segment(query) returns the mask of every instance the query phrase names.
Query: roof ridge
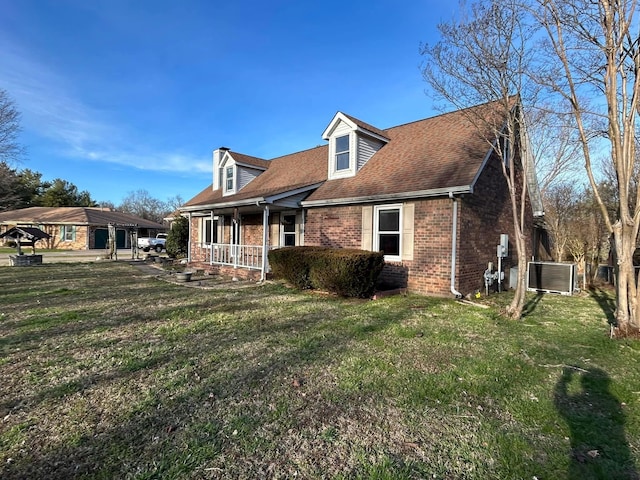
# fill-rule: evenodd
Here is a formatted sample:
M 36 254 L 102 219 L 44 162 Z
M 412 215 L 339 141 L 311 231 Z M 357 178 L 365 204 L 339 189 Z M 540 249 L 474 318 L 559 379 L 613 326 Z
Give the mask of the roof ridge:
M 279 159 L 293 155 L 295 155 L 310 151 L 321 148 L 327 148 L 329 144 L 326 144 L 322 145 L 317 145 L 317 146 L 298 151 L 293 152 L 275 157 L 274 157 L 268 161 L 273 161 Z

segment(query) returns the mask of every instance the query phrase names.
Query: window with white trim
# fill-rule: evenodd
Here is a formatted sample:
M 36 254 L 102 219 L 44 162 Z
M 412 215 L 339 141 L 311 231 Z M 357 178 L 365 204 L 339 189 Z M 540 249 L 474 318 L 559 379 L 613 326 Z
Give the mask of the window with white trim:
M 402 245 L 402 205 L 389 205 L 387 206 L 376 206 L 374 216 L 374 251 L 383 251 L 385 255 L 385 260 L 396 261 L 400 261 L 402 253 L 401 251 Z
M 211 218 L 204 218 L 201 224 L 201 233 L 200 238 L 202 239 L 202 243 L 204 243 L 207 245 L 213 243 L 217 243 L 217 219 L 212 220 Z
M 233 166 L 227 166 L 226 169 L 225 177 L 226 181 L 226 191 L 233 191 L 234 189 L 234 170 Z
M 296 246 L 296 214 L 285 214 L 281 216 L 282 230 L 282 246 Z
M 350 135 L 346 135 L 335 138 L 335 171 L 337 172 L 347 170 L 350 168 Z

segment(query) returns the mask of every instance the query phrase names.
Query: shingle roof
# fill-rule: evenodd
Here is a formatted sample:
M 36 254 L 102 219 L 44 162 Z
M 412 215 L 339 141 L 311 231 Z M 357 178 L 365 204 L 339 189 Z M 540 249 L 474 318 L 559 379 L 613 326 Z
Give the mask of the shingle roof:
M 22 209 L 0 212 L 0 223 L 7 224 L 63 224 L 105 226 L 109 224 L 124 225 L 136 225 L 142 228 L 165 229 L 162 224 L 156 223 L 131 214 L 91 207 L 30 207 Z
M 260 158 L 234 152 L 228 152 L 236 162 L 254 166 L 266 169 L 270 167 L 270 161 L 266 160 Z
M 500 114 L 499 104 L 494 102 L 382 130 L 378 129 L 349 116 L 348 118 L 363 128 L 390 140 L 352 177 L 327 181 L 328 163 L 328 149 L 327 145 L 269 160 L 269 168 L 246 186 L 237 194 L 224 197 L 220 189 L 213 191 L 211 185 L 186 203 L 185 207 L 222 204 L 274 195 L 319 183 L 323 184 L 307 198 L 306 202 L 322 202 L 415 192 L 436 191 L 472 185 L 483 165 L 491 146 L 487 140 L 493 130 L 489 122 L 485 123 L 486 132 L 482 132 L 472 119 L 477 118 L 493 119 L 494 125 L 501 125 L 504 119 Z M 232 152 L 234 158 L 241 155 Z
M 213 190 L 211 185 L 187 202 L 183 207 L 191 207 L 199 205 L 207 205 L 219 203 L 225 203 L 256 198 L 263 198 L 319 183 L 327 179 L 327 162 L 328 148 L 326 145 L 276 158 L 270 161 L 270 167 L 264 172 L 252 181 L 237 194 L 227 196 L 223 196 L 222 189 Z M 232 157 L 236 158 L 236 153 L 232 153 Z
M 309 201 L 365 197 L 444 189 L 472 185 L 481 167 L 490 148 L 486 135 L 480 134 L 478 127 L 472 123 L 472 116 L 483 112 L 457 111 L 383 130 L 389 140 L 362 168 L 354 177 L 327 181 L 306 199 Z M 496 111 L 486 104 L 475 108 L 477 110 L 485 110 L 487 115 L 494 115 Z
M 342 114 L 356 124 L 360 128 L 368 131 L 384 138 L 388 138 L 387 134 L 382 130 L 347 114 Z

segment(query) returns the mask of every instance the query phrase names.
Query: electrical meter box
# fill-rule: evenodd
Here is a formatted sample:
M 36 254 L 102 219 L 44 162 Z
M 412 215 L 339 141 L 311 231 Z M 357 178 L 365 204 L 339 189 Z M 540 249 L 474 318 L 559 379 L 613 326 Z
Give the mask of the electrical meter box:
M 509 242 L 507 234 L 501 234 L 500 237 L 500 243 L 497 248 L 497 256 L 503 258 L 507 257 L 508 255 L 508 246 Z

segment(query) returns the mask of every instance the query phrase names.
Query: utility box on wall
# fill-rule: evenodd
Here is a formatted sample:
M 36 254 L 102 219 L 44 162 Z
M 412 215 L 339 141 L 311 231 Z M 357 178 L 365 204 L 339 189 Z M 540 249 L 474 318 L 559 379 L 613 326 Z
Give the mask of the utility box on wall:
M 577 288 L 577 284 L 576 265 L 550 262 L 529 262 L 527 270 L 527 290 L 540 292 L 557 293 L 565 295 L 571 295 Z

